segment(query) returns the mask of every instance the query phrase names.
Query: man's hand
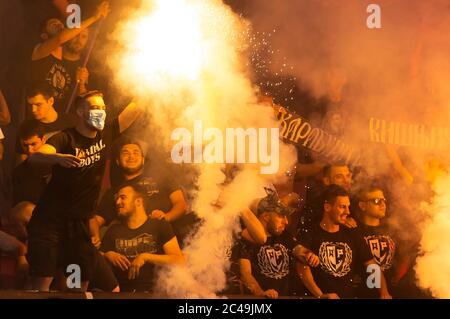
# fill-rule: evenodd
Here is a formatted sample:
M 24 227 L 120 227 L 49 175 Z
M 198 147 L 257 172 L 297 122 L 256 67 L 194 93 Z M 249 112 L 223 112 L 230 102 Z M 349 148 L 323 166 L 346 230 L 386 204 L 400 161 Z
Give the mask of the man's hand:
M 344 225 L 349 228 L 355 228 L 357 227 L 357 223 L 356 220 L 351 217 L 347 217 L 345 222 Z
M 142 255 L 142 253 L 135 258 L 131 264 L 130 269 L 129 267 L 128 278 L 129 280 L 133 280 L 139 276 L 140 269 L 145 263 L 145 261 Z
M 104 1 L 97 7 L 96 18 L 99 19 L 104 18 L 108 15 L 110 11 L 109 3 L 108 1 Z
M 78 158 L 72 155 L 66 154 L 55 154 L 56 156 L 56 164 L 66 168 L 73 168 L 78 167 L 81 162 L 82 161 Z
M 151 213 L 150 217 L 154 219 L 165 220 L 165 215 L 166 215 L 163 211 L 159 210 L 153 210 Z
M 128 270 L 131 264 L 129 260 L 124 256 L 118 253 L 111 251 L 108 252 L 104 254 L 104 255 L 114 267 L 120 268 L 123 272 L 124 271 Z
M 89 76 L 89 72 L 87 68 L 86 67 L 82 68 L 79 67 L 77 70 L 76 75 L 76 81 L 81 84 L 85 84 L 88 82 Z
M 99 249 L 101 245 L 101 241 L 100 237 L 96 236 L 92 236 L 91 239 L 92 244 L 98 249 Z
M 264 296 L 271 299 L 277 299 L 279 295 L 277 291 L 273 289 L 269 289 L 265 291 L 264 292 Z
M 340 299 L 340 297 L 335 293 L 326 293 L 328 294 L 324 294 L 319 297 L 319 299 Z
M 308 252 L 305 257 L 306 260 L 309 266 L 314 267 L 316 267 L 320 265 L 320 261 L 319 257 L 312 252 Z

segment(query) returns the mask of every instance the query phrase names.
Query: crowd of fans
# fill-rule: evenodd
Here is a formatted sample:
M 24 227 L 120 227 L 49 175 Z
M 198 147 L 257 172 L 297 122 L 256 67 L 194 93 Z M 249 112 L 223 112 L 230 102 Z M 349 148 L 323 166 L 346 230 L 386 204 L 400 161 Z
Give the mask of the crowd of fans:
M 111 111 L 106 107 L 103 92 L 94 90 L 90 82 L 90 73 L 81 61 L 89 40 L 91 26 L 110 13 L 108 2 L 99 3 L 91 16 L 85 17 L 80 28 L 69 29 L 64 27 L 67 1 L 53 0 L 55 15 L 42 21 L 38 43 L 28 56 L 21 95 L 24 105 L 12 105 L 0 89 L 0 127 L 8 127 L 9 136 L 0 132 L 0 161 L 8 153 L 12 166 L 4 161 L 0 178 L 1 193 L 0 232 L 0 289 L 55 290 L 66 291 L 67 265 L 75 264 L 81 267 L 81 290 L 96 290 L 114 292 L 152 292 L 160 267 L 183 267 L 186 261 L 182 251 L 188 237 L 202 223 L 191 208 L 188 192 L 192 185 L 192 179 L 183 177 L 184 169 L 168 163 L 163 169 L 152 160 L 151 141 L 142 141 L 128 130 L 142 114 L 138 105 L 129 102 L 112 121 L 105 122 L 106 114 Z M 363 167 L 351 167 L 344 163 L 330 163 L 299 147 L 298 164 L 288 173 L 289 183 L 266 188 L 267 195 L 239 214 L 242 232 L 229 249 L 230 268 L 227 272 L 227 286 L 221 294 L 247 294 L 271 298 L 286 296 L 329 298 L 394 298 L 427 297 L 426 293 L 416 287 L 414 277 L 414 260 L 418 252 L 418 241 L 405 240 L 386 220 L 396 213 L 391 203 L 396 197 L 387 177 L 366 174 Z M 324 117 L 324 126 L 331 134 L 339 134 L 344 121 L 338 110 L 332 108 Z M 406 179 L 397 162 L 393 160 L 393 178 Z M 68 102 L 76 83 L 77 97 L 71 107 Z

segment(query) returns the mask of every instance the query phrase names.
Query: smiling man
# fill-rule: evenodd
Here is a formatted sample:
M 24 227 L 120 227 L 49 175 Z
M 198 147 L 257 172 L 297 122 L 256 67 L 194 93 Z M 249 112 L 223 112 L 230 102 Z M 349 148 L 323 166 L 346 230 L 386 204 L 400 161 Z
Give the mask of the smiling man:
M 303 234 L 299 241 L 301 245 L 301 262 L 297 264 L 297 270 L 305 286 L 313 296 L 320 298 L 328 298 L 333 299 L 357 297 L 356 292 L 355 275 L 369 265 L 377 264 L 361 236 L 354 230 L 343 226 L 349 216 L 350 200 L 347 191 L 336 185 L 331 185 L 326 188 L 323 199 L 323 216 L 321 221 L 308 233 Z M 380 298 L 390 298 L 384 277 L 381 271 L 381 287 L 378 291 Z

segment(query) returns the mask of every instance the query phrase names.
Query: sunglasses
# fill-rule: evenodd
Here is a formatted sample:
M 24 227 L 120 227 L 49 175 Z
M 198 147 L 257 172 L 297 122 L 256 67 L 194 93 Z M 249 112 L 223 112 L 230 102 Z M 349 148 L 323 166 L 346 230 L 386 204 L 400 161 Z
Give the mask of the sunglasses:
M 374 199 L 369 199 L 364 202 L 370 202 L 374 204 L 375 205 L 381 205 L 381 203 L 387 204 L 387 200 L 384 198 L 372 198 Z

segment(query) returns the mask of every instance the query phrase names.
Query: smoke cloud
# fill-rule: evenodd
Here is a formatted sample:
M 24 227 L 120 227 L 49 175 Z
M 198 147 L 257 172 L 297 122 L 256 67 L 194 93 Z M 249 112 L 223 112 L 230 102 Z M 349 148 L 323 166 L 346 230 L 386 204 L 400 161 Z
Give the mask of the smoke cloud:
M 371 1 L 351 0 L 347 1 L 331 0 L 316 1 L 304 0 L 287 0 L 282 2 L 267 0 L 250 0 L 244 5 L 236 4 L 259 32 L 259 43 L 265 47 L 269 59 L 264 65 L 263 70 L 255 78 L 267 78 L 267 68 L 274 77 L 274 82 L 283 77 L 293 78 L 300 90 L 309 92 L 316 101 L 304 100 L 290 103 L 293 97 L 280 90 L 283 99 L 291 104 L 298 114 L 314 118 L 315 112 L 323 116 L 321 99 L 327 99 L 329 106 L 340 111 L 345 121 L 343 137 L 345 141 L 358 147 L 364 156 L 363 163 L 368 175 L 361 175 L 356 186 L 368 176 L 381 178 L 386 184 L 392 198 L 388 209 L 391 215 L 390 223 L 398 236 L 410 246 L 418 245 L 422 234 L 420 246 L 422 256 L 416 268 L 418 281 L 422 287 L 431 289 L 435 296 L 448 297 L 447 269 L 450 239 L 445 235 L 450 233 L 448 198 L 448 177 L 434 183 L 436 166 L 448 166 L 450 162 L 448 158 L 450 143 L 448 133 L 444 139 L 442 148 L 424 148 L 411 146 L 387 148 L 384 144 L 369 143 L 369 118 L 376 118 L 405 123 L 449 128 L 450 102 L 450 61 L 446 58 L 450 53 L 450 38 L 445 36 L 450 30 L 450 5 L 446 0 L 416 1 L 400 0 L 396 1 L 384 0 Z M 365 23 L 370 14 L 365 11 L 370 3 L 377 3 L 381 9 L 381 29 L 369 29 Z M 393 153 L 398 155 L 401 165 L 394 164 Z M 420 200 L 433 203 L 420 208 Z
M 113 35 L 117 44 L 109 58 L 110 66 L 116 70 L 116 83 L 119 88 L 134 95 L 140 105 L 144 105 L 151 117 L 152 135 L 148 137 L 149 144 L 159 142 L 168 155 L 175 142 L 170 139 L 174 128 L 185 128 L 193 132 L 194 121 L 201 121 L 204 128 L 216 128 L 222 132 L 229 128 L 278 128 L 272 107 L 258 104 L 258 91 L 250 80 L 249 71 L 246 67 L 246 44 L 244 35 L 250 26 L 219 0 L 168 0 L 143 1 L 137 10 L 129 12 Z M 224 289 L 226 284 L 225 271 L 229 266 L 225 251 L 231 244 L 235 233 L 239 231 L 238 215 L 254 200 L 265 196 L 264 187 L 285 178 L 284 172 L 296 162 L 296 153 L 294 147 L 280 144 L 281 158 L 279 173 L 272 175 L 261 175 L 259 170 L 260 164 L 240 164 L 234 178 L 227 180 L 225 164 L 192 163 L 197 171 L 193 209 L 202 220 L 201 225 L 186 244 L 184 250 L 187 257 L 187 266 L 167 269 L 160 274 L 159 283 L 161 292 L 172 297 L 214 297 L 216 293 Z

